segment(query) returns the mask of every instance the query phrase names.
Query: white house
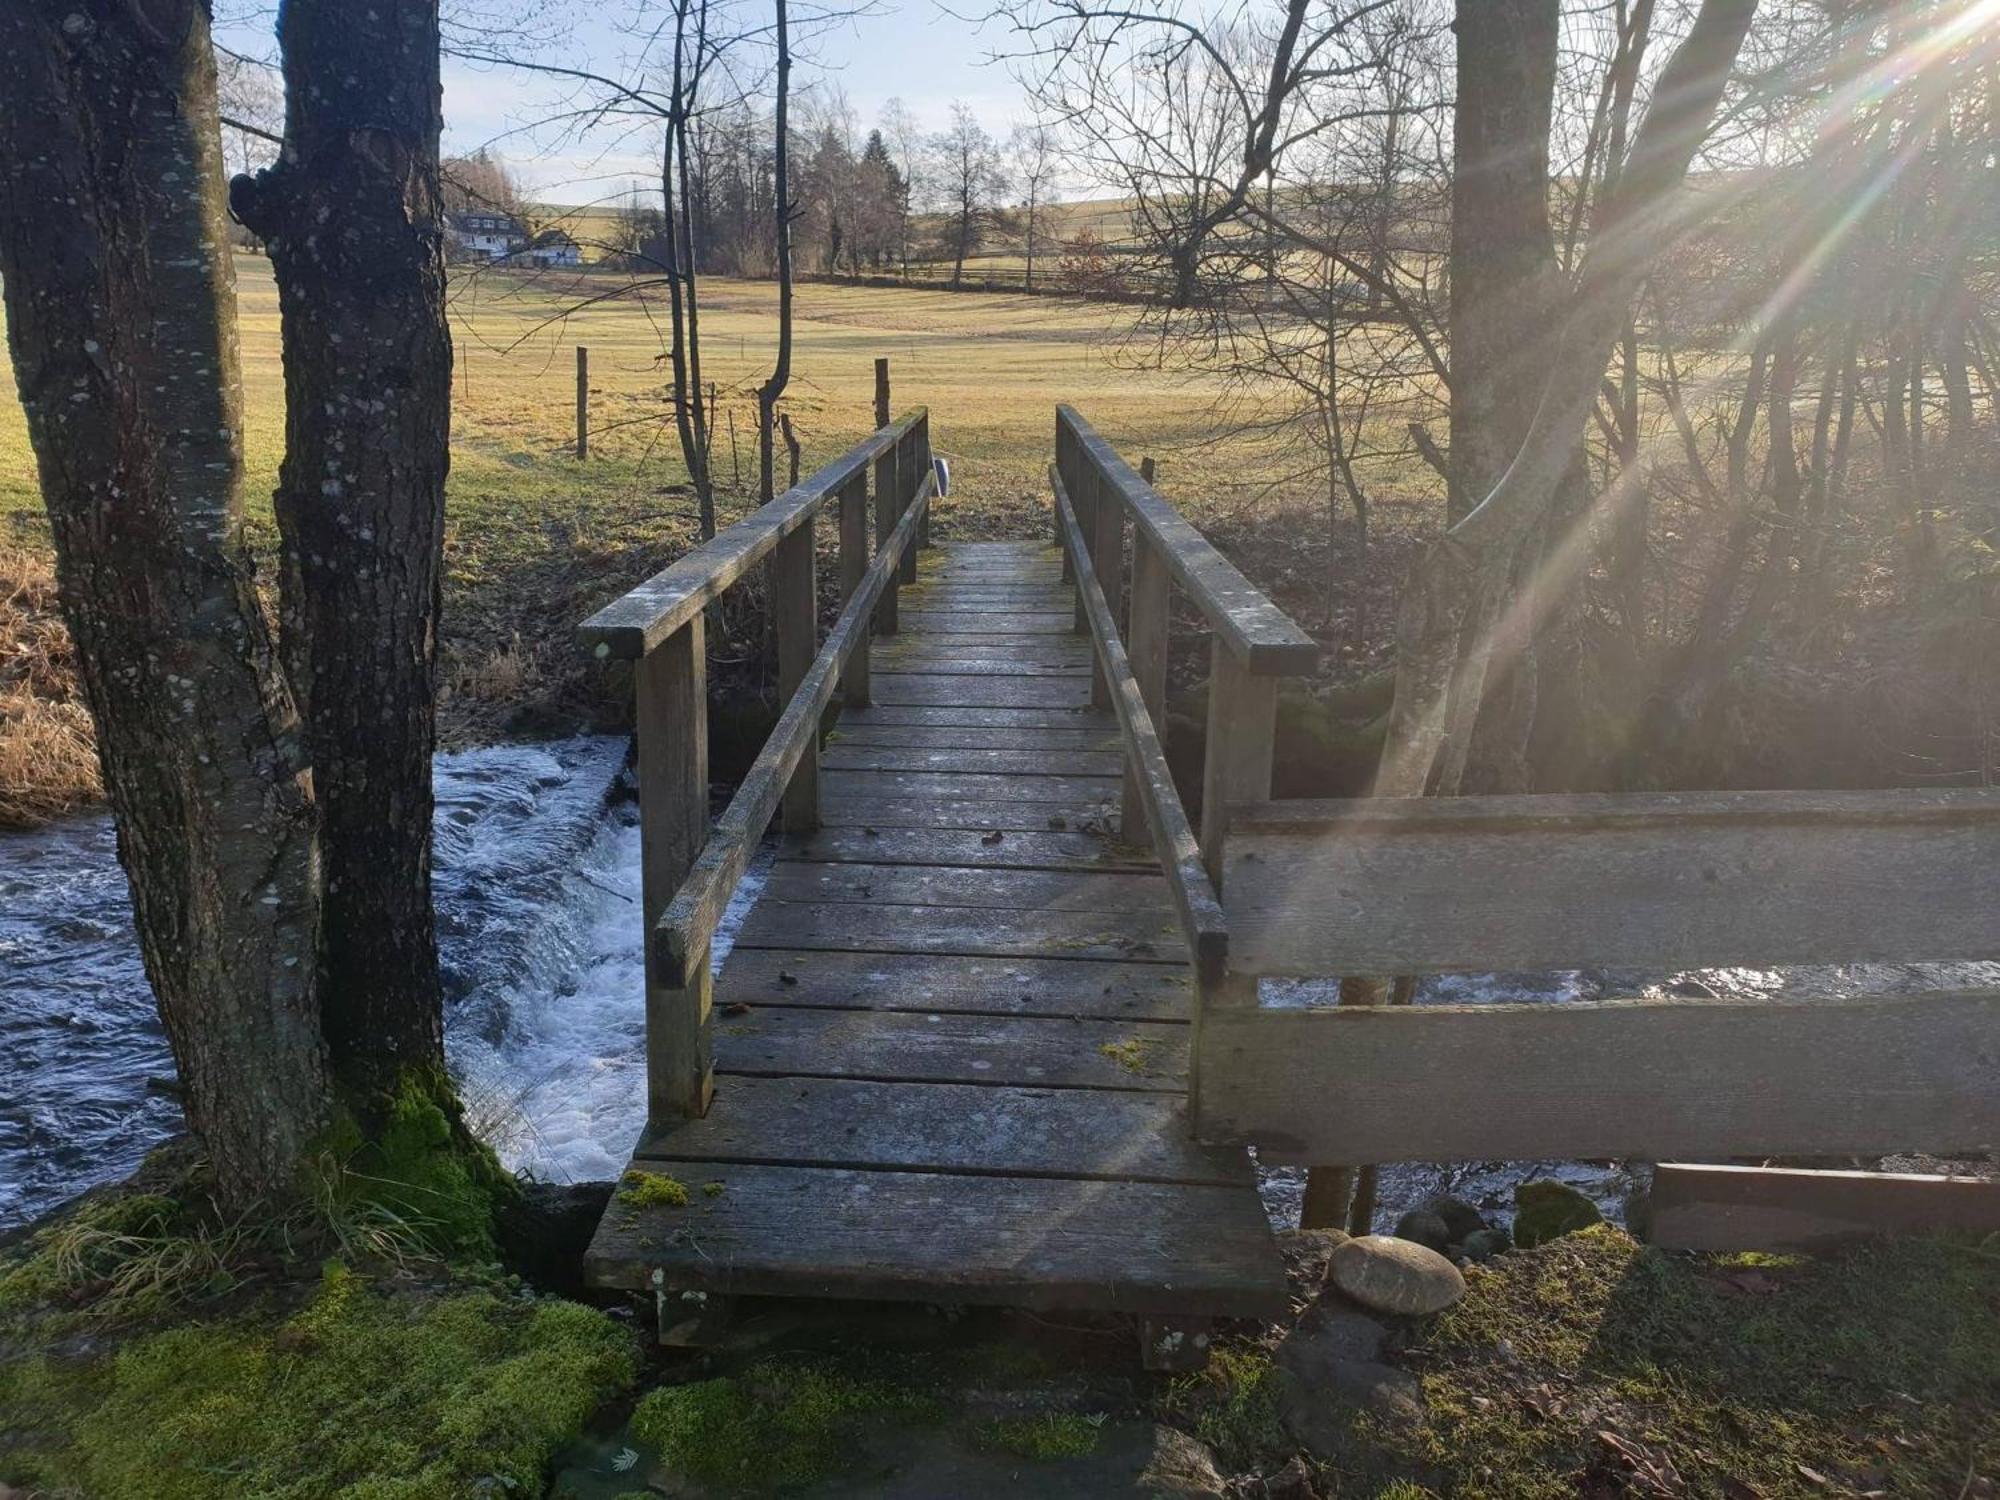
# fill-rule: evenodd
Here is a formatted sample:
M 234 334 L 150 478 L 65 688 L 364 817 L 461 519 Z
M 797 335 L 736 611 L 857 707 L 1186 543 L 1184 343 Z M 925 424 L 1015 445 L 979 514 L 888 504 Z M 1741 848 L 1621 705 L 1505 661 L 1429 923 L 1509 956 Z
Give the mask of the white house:
M 456 254 L 464 258 L 482 261 L 501 259 L 514 255 L 528 246 L 528 237 L 523 225 L 511 215 L 491 210 L 456 211 L 448 215 L 448 227 Z

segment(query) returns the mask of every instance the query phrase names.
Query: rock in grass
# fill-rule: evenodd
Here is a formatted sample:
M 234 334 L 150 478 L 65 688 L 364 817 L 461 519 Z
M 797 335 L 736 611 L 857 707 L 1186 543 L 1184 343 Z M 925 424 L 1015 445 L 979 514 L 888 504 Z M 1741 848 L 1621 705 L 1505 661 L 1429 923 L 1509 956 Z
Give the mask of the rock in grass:
M 1536 1246 L 1602 1222 L 1602 1215 L 1593 1201 L 1580 1191 L 1560 1182 L 1543 1180 L 1519 1183 L 1515 1189 L 1516 1215 L 1513 1230 L 1513 1241 L 1523 1249 Z
M 1434 1199 L 1424 1206 L 1442 1221 L 1448 1234 L 1450 1243 L 1457 1244 L 1488 1227 L 1477 1208 L 1462 1199 L 1446 1195 Z
M 1209 1447 L 1190 1436 L 1170 1427 L 1154 1426 L 1151 1458 L 1139 1478 L 1139 1492 L 1149 1496 L 1204 1497 L 1224 1497 L 1228 1490 Z
M 1336 1249 L 1351 1237 L 1339 1229 L 1296 1229 L 1277 1235 L 1278 1248 L 1292 1283 L 1306 1296 L 1314 1296 L 1327 1279 L 1331 1257 Z
M 1349 1240 L 1335 1250 L 1330 1267 L 1331 1282 L 1355 1301 L 1374 1310 L 1402 1316 L 1423 1316 L 1439 1312 L 1457 1302 L 1465 1293 L 1465 1282 L 1458 1268 L 1437 1251 L 1411 1241 L 1388 1236 L 1371 1235 Z
M 1480 1229 L 1469 1235 L 1461 1242 L 1460 1251 L 1466 1260 L 1473 1263 L 1484 1262 L 1504 1253 L 1512 1247 L 1511 1239 L 1504 1229 Z
M 1397 1222 L 1393 1231 L 1394 1237 L 1416 1243 L 1441 1253 L 1446 1252 L 1453 1240 L 1444 1219 L 1439 1215 L 1424 1208 L 1404 1214 Z

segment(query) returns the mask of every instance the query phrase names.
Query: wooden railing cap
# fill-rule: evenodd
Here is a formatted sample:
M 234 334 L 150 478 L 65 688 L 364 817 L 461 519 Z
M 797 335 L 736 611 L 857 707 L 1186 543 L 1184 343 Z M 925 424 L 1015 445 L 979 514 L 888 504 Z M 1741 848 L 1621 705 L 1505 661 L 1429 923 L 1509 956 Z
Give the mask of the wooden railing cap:
M 919 407 L 866 437 L 847 452 L 614 601 L 590 616 L 578 629 L 579 643 L 600 656 L 635 659 L 656 647 L 773 550 L 778 542 L 814 516 L 878 455 L 896 444 L 927 416 L 927 408 Z
M 1135 524 L 1161 553 L 1176 581 L 1201 609 L 1215 631 L 1252 673 L 1262 676 L 1306 675 L 1315 669 L 1321 652 L 1317 643 L 1243 574 L 1125 462 L 1072 406 L 1058 404 L 1058 421 L 1068 427 L 1097 471 L 1132 516 Z

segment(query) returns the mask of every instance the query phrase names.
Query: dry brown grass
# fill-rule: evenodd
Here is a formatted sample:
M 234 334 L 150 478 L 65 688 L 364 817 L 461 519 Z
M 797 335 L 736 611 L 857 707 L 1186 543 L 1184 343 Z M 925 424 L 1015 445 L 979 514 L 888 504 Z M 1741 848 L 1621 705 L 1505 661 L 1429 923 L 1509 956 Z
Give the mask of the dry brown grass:
M 0 541 L 0 827 L 29 827 L 96 801 L 102 795 L 92 721 L 77 692 L 73 647 L 57 611 L 53 565 L 47 554 Z

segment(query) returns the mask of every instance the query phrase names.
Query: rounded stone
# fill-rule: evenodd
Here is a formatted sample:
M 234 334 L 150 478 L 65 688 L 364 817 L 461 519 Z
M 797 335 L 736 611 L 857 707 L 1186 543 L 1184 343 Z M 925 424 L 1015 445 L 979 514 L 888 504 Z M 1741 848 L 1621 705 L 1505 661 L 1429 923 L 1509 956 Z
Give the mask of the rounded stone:
M 1428 1210 L 1418 1209 L 1405 1214 L 1397 1221 L 1393 1231 L 1395 1237 L 1419 1244 L 1442 1253 L 1447 1250 L 1453 1239 L 1442 1216 Z
M 1425 1207 L 1443 1222 L 1451 1243 L 1458 1243 L 1486 1228 L 1485 1220 L 1477 1208 L 1460 1198 L 1444 1195 L 1431 1200 Z
M 1461 1252 L 1468 1262 L 1483 1262 L 1504 1253 L 1512 1248 L 1510 1238 L 1504 1230 L 1494 1229 L 1482 1229 L 1466 1237 L 1460 1246 Z
M 1465 1281 L 1459 1269 L 1437 1251 L 1413 1242 L 1389 1236 L 1369 1235 L 1350 1240 L 1335 1250 L 1330 1267 L 1330 1281 L 1353 1300 L 1377 1311 L 1404 1316 L 1424 1316 L 1445 1310 L 1465 1295 Z

